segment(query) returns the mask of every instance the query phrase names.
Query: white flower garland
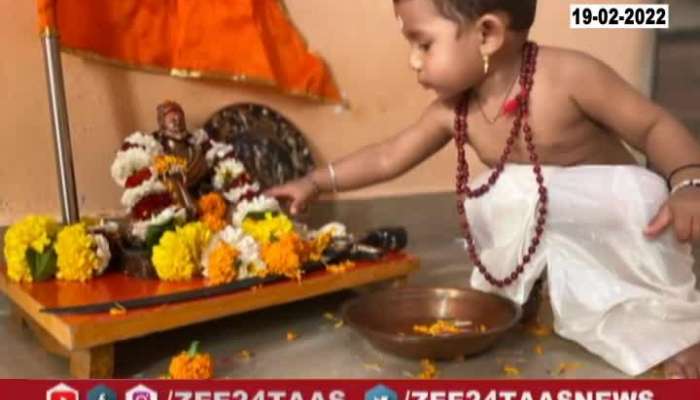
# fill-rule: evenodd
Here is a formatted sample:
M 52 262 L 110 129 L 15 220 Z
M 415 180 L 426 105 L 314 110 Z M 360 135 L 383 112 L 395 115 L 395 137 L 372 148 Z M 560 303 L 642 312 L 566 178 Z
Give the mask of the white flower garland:
M 237 204 L 241 199 L 245 195 L 251 193 L 255 194 L 260 191 L 260 187 L 258 183 L 254 182 L 253 184 L 246 184 L 242 186 L 233 188 L 222 194 L 231 204 Z
M 233 146 L 229 144 L 213 141 L 211 141 L 211 148 L 207 152 L 205 156 L 208 166 L 212 167 L 217 160 L 222 158 L 234 150 Z
M 115 182 L 121 187 L 125 187 L 126 181 L 133 173 L 141 169 L 152 166 L 153 160 L 153 156 L 141 147 L 134 147 L 123 151 L 119 151 L 111 167 L 111 174 Z
M 95 268 L 95 272 L 98 276 L 104 273 L 108 266 L 111 259 L 111 252 L 109 247 L 109 243 L 107 239 L 104 235 L 100 234 L 91 234 L 94 243 L 96 247 L 95 253 L 98 259 L 98 263 Z
M 145 134 L 139 131 L 136 131 L 127 137 L 124 141 L 129 144 L 139 146 L 151 156 L 154 156 L 163 153 L 164 150 L 160 142 L 151 135 L 149 134 Z
M 164 184 L 157 179 L 156 176 L 152 176 L 151 178 L 140 185 L 136 187 L 125 190 L 121 198 L 121 204 L 127 208 L 128 212 L 131 212 L 133 207 L 143 198 L 152 194 L 167 192 L 167 189 Z
M 280 211 L 280 206 L 277 200 L 274 198 L 263 195 L 259 195 L 251 200 L 243 200 L 239 202 L 232 216 L 232 222 L 234 226 L 241 226 L 244 219 L 250 213 L 257 212 Z
M 212 182 L 213 185 L 216 190 L 222 190 L 232 181 L 236 179 L 246 172 L 243 164 L 234 158 L 227 158 L 217 164 Z
M 151 226 L 157 226 L 165 224 L 174 219 L 175 221 L 184 223 L 186 216 L 186 211 L 184 208 L 177 206 L 169 206 L 154 216 L 147 220 L 134 222 L 130 233 L 141 240 L 145 240 L 146 234 L 148 230 Z

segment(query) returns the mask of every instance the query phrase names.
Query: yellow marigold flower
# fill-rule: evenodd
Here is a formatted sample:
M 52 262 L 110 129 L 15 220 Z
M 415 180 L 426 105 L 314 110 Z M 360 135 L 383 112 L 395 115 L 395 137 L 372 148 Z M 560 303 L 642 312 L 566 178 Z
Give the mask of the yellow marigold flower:
M 189 350 L 181 352 L 180 354 L 172 358 L 169 367 L 169 374 L 172 379 L 211 379 L 214 375 L 214 368 L 213 361 L 210 355 L 205 353 L 197 352 L 198 342 L 193 342 Z
M 187 162 L 184 158 L 171 155 L 160 155 L 155 158 L 154 165 L 157 172 L 161 175 L 173 172 L 184 172 L 187 166 Z
M 201 252 L 210 239 L 211 233 L 207 227 L 200 222 L 194 222 L 177 228 L 175 232 L 169 231 L 162 236 L 158 245 L 154 246 L 151 260 L 160 279 L 170 281 L 175 281 L 191 279 L 197 271 L 197 265 L 200 258 Z
M 202 252 L 206 245 L 208 244 L 211 237 L 211 232 L 202 222 L 193 222 L 181 227 L 176 228 L 176 232 L 184 238 L 185 242 L 189 247 L 194 260 L 199 260 Z
M 224 199 L 218 192 L 212 192 L 201 197 L 198 201 L 198 207 L 201 215 L 211 215 L 218 218 L 223 218 L 226 214 L 227 209 L 227 205 Z
M 84 282 L 92 278 L 96 268 L 98 267 L 99 259 L 94 249 L 95 245 L 94 240 L 88 233 L 83 223 L 78 223 L 64 228 L 58 234 L 55 246 L 57 257 L 57 278 L 63 280 Z
M 26 254 L 30 247 L 38 253 L 42 253 L 51 244 L 55 237 L 58 229 L 58 223 L 50 217 L 30 215 L 10 226 L 5 234 L 4 241 L 4 254 L 7 265 L 7 273 L 9 278 L 13 281 L 17 282 L 24 281 L 31 282 L 33 279 Z
M 264 245 L 288 233 L 293 232 L 294 227 L 292 221 L 285 215 L 281 213 L 266 212 L 264 218 L 265 219 L 257 220 L 250 218 L 246 218 L 243 222 L 242 227 L 245 233 L 251 236 L 259 243 Z
M 224 242 L 221 242 L 212 252 L 209 259 L 208 272 L 208 277 L 210 285 L 218 285 L 232 282 L 236 276 L 236 263 L 240 252 Z
M 303 247 L 302 241 L 296 233 L 288 233 L 281 237 L 278 241 L 269 243 L 262 246 L 261 254 L 263 260 L 268 267 L 269 274 L 281 275 L 293 278 L 300 279 L 301 275 L 301 265 L 302 261 L 300 257 L 300 253 Z

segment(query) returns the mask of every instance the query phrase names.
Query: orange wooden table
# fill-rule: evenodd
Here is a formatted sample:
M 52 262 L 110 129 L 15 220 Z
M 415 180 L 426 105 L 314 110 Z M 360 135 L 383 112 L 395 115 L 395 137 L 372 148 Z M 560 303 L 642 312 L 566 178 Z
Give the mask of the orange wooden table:
M 88 314 L 52 314 L 40 311 L 45 308 L 70 306 L 133 299 L 173 293 L 204 287 L 204 282 L 200 279 L 184 283 L 173 283 L 129 277 L 120 273 L 111 273 L 86 283 L 54 281 L 18 284 L 8 281 L 4 269 L 0 275 L 0 288 L 13 304 L 13 311 L 17 320 L 27 324 L 37 336 L 40 343 L 49 351 L 69 358 L 71 375 L 76 378 L 112 378 L 114 367 L 114 343 L 128 339 L 290 302 L 372 283 L 402 278 L 419 267 L 418 258 L 402 253 L 390 255 L 378 261 L 358 263 L 356 267 L 340 274 L 334 274 L 324 271 L 309 273 L 300 282 L 284 280 L 259 287 L 213 297 L 133 310 L 121 315 L 111 315 L 107 312 Z

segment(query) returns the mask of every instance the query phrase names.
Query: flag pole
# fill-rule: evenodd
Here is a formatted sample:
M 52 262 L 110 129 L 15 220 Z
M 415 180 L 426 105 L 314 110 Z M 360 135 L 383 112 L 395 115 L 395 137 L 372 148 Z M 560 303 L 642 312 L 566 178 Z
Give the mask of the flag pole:
M 76 223 L 79 219 L 79 214 L 73 164 L 71 144 L 61 60 L 59 39 L 57 30 L 47 26 L 42 31 L 41 37 L 45 63 L 45 68 L 48 90 L 50 111 L 54 142 L 57 170 L 59 182 L 59 191 L 62 215 L 64 224 Z

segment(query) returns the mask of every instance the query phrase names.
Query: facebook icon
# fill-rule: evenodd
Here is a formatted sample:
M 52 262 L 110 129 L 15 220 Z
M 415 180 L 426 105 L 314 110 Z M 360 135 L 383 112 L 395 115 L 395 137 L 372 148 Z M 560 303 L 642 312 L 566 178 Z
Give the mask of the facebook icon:
M 398 400 L 396 392 L 386 386 L 380 384 L 367 391 L 365 394 L 365 400 Z
M 88 396 L 88 400 L 117 400 L 116 393 L 108 387 L 104 385 L 98 385 L 89 391 Z

